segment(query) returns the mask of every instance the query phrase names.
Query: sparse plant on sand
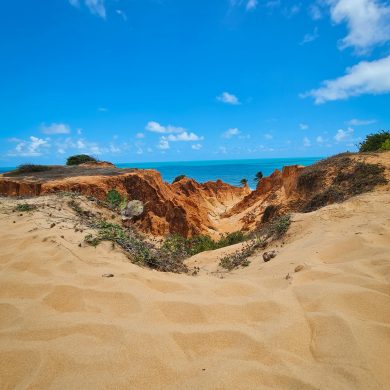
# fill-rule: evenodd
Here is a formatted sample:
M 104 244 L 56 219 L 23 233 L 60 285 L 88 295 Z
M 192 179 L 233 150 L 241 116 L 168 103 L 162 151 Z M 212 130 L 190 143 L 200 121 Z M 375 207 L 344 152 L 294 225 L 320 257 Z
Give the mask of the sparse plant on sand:
M 245 267 L 250 265 L 249 257 L 253 255 L 257 250 L 265 247 L 265 242 L 257 238 L 256 238 L 244 244 L 242 248 L 238 250 L 231 254 L 225 256 L 220 259 L 219 265 L 226 270 L 230 271 L 239 267 Z
M 14 210 L 18 212 L 27 212 L 32 211 L 37 209 L 37 207 L 38 206 L 25 203 L 21 203 L 17 204 Z
M 106 200 L 108 204 L 111 209 L 115 209 L 119 207 L 122 201 L 122 197 L 118 191 L 114 189 L 112 189 L 107 193 L 106 198 Z

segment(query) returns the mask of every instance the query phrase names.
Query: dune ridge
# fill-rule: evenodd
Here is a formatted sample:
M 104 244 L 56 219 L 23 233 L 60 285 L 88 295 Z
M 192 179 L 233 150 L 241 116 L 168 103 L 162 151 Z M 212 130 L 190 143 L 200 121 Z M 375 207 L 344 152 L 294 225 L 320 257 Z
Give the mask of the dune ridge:
M 201 271 L 198 276 L 159 273 L 133 265 L 120 250 L 105 242 L 96 248 L 78 245 L 88 230 L 75 232 L 71 211 L 60 197 L 53 195 L 34 198 L 27 202 L 42 205 L 32 213 L 11 213 L 17 199 L 0 198 L 0 244 L 0 388 L 5 389 L 23 388 L 174 389 L 267 389 L 383 389 L 390 386 L 388 359 L 390 352 L 390 194 L 383 190 L 355 197 L 341 204 L 331 205 L 309 214 L 294 214 L 292 226 L 284 243 L 275 243 L 273 248 L 279 253 L 271 262 L 264 263 L 260 252 L 253 257 L 249 267 L 225 274 L 217 270 L 218 252 L 205 253 L 200 263 L 199 255 L 188 260 L 188 264 L 200 264 Z M 102 278 L 103 273 L 114 273 L 114 278 Z M 304 266 L 299 272 L 293 272 L 298 265 Z

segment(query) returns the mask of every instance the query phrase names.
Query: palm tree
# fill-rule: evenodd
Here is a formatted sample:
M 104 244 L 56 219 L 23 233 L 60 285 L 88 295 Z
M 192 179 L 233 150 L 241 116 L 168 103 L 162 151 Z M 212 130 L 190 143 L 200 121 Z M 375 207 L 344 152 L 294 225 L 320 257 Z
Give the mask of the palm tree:
M 248 184 L 248 180 L 246 178 L 242 178 L 244 179 L 241 179 L 240 183 L 242 186 L 246 186 Z
M 256 179 L 254 179 L 257 184 L 259 184 L 260 181 L 263 177 L 263 173 L 260 171 L 256 173 L 255 178 Z

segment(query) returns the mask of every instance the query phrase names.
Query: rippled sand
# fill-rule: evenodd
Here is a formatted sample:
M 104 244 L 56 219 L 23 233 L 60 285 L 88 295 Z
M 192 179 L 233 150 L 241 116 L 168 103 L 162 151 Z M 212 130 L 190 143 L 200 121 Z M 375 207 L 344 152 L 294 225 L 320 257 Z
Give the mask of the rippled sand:
M 343 204 L 330 206 L 310 214 L 296 214 L 284 246 L 275 247 L 279 255 L 265 264 L 260 253 L 253 257 L 249 267 L 226 274 L 216 273 L 219 253 L 206 253 L 189 260 L 190 264 L 201 265 L 202 271 L 195 277 L 155 272 L 132 265 L 120 250 L 105 242 L 96 248 L 78 246 L 87 232 L 74 232 L 72 214 L 63 201 L 53 196 L 29 201 L 46 204 L 45 209 L 21 215 L 10 212 L 16 201 L 0 198 L 0 388 L 107 389 L 379 389 L 390 388 L 390 193 L 377 192 L 357 197 Z M 303 271 L 294 272 L 296 265 L 304 265 Z M 101 277 L 106 272 L 115 274 L 113 278 Z M 50 209 L 60 204 L 61 210 Z M 49 228 L 54 220 L 57 226 Z

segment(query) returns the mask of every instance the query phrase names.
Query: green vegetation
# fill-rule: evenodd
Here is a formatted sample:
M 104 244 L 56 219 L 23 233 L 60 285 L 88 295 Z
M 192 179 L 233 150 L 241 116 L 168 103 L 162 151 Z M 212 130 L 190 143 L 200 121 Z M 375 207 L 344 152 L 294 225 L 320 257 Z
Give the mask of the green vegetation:
M 229 271 L 239 267 L 244 267 L 249 266 L 250 262 L 248 259 L 251 256 L 259 249 L 264 248 L 266 244 L 262 241 L 258 239 L 255 239 L 245 244 L 241 249 L 231 254 L 225 256 L 220 259 L 219 265 L 223 268 Z
M 242 178 L 244 179 L 241 179 L 240 183 L 242 186 L 246 186 L 248 184 L 248 180 L 246 178 Z
M 183 173 L 183 175 L 180 175 L 176 177 L 173 181 L 173 183 L 175 183 L 185 178 L 186 177 Z
M 83 154 L 79 154 L 81 155 L 74 155 L 67 158 L 66 165 L 70 166 L 84 164 L 82 163 L 93 162 L 97 162 L 98 160 L 93 157 Z
M 284 215 L 275 219 L 270 226 L 270 233 L 275 239 L 279 239 L 284 236 L 287 232 L 291 224 L 291 216 L 289 215 Z
M 359 152 L 374 152 L 382 150 L 389 150 L 390 148 L 390 132 L 388 131 L 382 130 L 382 131 L 368 135 L 366 137 L 364 141 L 359 144 Z M 388 147 L 388 149 L 385 148 Z
M 157 248 L 144 240 L 130 229 L 121 228 L 121 226 L 104 221 L 100 221 L 91 226 L 99 231 L 96 236 L 90 234 L 85 237 L 85 242 L 92 246 L 96 246 L 103 241 L 110 241 L 117 244 L 124 249 L 134 263 L 152 268 L 164 272 L 187 272 L 188 270 L 183 262 L 184 258 L 184 254 L 166 247 Z
M 382 151 L 386 151 L 390 150 L 390 138 L 388 139 L 386 139 L 382 144 L 380 150 Z
M 254 179 L 257 184 L 259 184 L 260 181 L 263 177 L 263 173 L 260 171 L 256 173 L 255 178 L 256 179 Z
M 17 167 L 17 169 L 13 172 L 19 174 L 29 173 L 42 172 L 50 170 L 52 167 L 44 165 L 28 164 L 22 164 Z
M 168 236 L 164 242 L 163 247 L 173 252 L 179 252 L 183 253 L 187 257 L 189 257 L 205 251 L 213 250 L 232 245 L 245 241 L 247 238 L 243 232 L 238 231 L 220 236 L 222 237 L 217 241 L 212 240 L 209 236 L 203 235 L 198 235 L 188 239 L 176 234 Z
M 121 204 L 123 200 L 122 201 L 122 197 L 119 192 L 114 189 L 111 189 L 107 194 L 106 196 L 106 200 L 108 204 L 111 209 L 117 209 Z
M 35 210 L 37 207 L 38 206 L 28 204 L 26 203 L 18 203 L 14 209 L 14 210 L 18 212 L 27 212 Z

